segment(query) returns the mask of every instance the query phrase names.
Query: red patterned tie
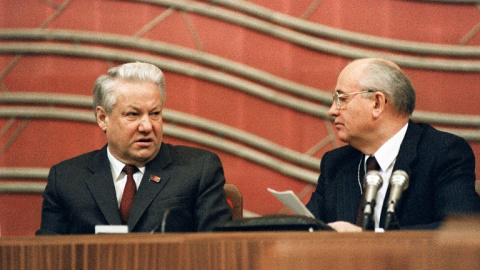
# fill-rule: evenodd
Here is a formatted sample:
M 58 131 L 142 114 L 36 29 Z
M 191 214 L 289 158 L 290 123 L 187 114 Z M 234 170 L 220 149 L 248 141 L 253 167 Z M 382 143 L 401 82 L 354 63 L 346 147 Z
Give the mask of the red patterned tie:
M 136 185 L 134 180 L 133 179 L 133 175 L 138 169 L 134 166 L 126 164 L 123 170 L 127 175 L 127 179 L 122 197 L 122 199 L 120 205 L 120 211 L 123 224 L 126 224 L 129 216 L 130 211 L 136 192 Z
M 363 219 L 363 205 L 365 202 L 364 194 L 362 194 L 358 208 L 357 215 L 356 225 L 362 227 Z M 374 156 L 370 156 L 367 160 L 366 165 L 366 172 L 373 170 L 380 170 L 380 167 L 375 157 Z M 364 185 L 365 187 L 365 182 Z

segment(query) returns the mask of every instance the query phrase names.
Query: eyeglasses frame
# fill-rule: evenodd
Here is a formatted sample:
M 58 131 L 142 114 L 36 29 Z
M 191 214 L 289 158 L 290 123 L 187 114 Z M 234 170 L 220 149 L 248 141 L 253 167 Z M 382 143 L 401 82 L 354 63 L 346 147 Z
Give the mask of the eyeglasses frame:
M 365 90 L 353 92 L 339 93 L 339 91 L 337 90 L 332 93 L 332 97 L 333 101 L 335 104 L 337 109 L 341 109 L 343 104 L 340 98 L 356 95 L 357 94 L 370 93 L 379 92 L 376 90 Z

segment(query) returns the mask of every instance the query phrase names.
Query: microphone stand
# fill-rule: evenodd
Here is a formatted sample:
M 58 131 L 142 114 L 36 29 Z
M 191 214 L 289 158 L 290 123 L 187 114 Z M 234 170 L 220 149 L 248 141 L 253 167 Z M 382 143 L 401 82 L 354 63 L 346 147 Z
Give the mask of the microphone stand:
M 168 209 L 164 212 L 161 223 L 154 228 L 155 229 L 151 230 L 150 234 L 156 233 L 158 229 L 161 229 L 160 233 L 162 233 L 162 234 L 166 232 L 166 228 L 167 218 L 170 213 L 170 209 Z
M 390 184 L 391 188 L 390 191 L 390 196 L 387 209 L 387 214 L 384 229 L 387 230 L 389 229 L 398 230 L 400 229 L 398 218 L 396 213 L 397 211 L 397 207 L 403 191 L 407 189 L 409 184 L 409 179 L 408 175 L 405 171 L 397 170 L 392 173 L 390 180 Z
M 372 204 L 374 204 L 375 202 L 374 200 L 371 205 L 370 203 L 366 203 L 365 208 L 364 215 L 362 223 L 362 228 L 364 231 L 370 229 L 368 228 L 372 228 L 373 223 L 372 217 L 373 209 Z
M 387 212 L 384 229 L 387 230 L 399 230 L 400 228 L 400 227 L 397 216 L 394 212 L 389 212 L 391 211 Z

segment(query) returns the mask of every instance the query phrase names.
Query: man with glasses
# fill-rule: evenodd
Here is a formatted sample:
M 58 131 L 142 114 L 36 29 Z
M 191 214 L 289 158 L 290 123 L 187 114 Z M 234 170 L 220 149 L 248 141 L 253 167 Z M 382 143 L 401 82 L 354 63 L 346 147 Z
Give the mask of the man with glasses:
M 390 190 L 389 183 L 392 173 L 398 170 L 404 170 L 409 178 L 408 188 L 404 191 L 395 211 L 396 229 L 433 229 L 438 228 L 447 215 L 455 213 L 480 213 L 480 197 L 475 191 L 475 159 L 472 149 L 464 139 L 449 133 L 439 131 L 427 124 L 414 123 L 409 119 L 415 107 L 415 91 L 410 81 L 396 64 L 384 59 L 369 58 L 356 60 L 347 65 L 339 75 L 333 97 L 333 103 L 328 113 L 335 118 L 334 123 L 339 139 L 349 145 L 327 152 L 322 158 L 318 184 L 307 206 L 316 218 L 323 220 L 336 230 L 342 232 L 361 232 L 362 228 L 357 217 L 364 187 L 363 181 L 368 157 L 375 157 L 378 171 L 384 182 L 378 189 L 371 228 L 384 228 Z

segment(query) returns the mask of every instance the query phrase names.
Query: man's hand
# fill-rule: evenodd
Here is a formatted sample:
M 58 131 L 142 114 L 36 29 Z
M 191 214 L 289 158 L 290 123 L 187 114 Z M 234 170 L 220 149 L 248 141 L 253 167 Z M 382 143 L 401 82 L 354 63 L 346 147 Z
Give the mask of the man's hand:
M 345 221 L 338 221 L 336 222 L 328 223 L 328 225 L 338 232 L 361 232 L 363 231 L 361 227 L 355 225 Z

